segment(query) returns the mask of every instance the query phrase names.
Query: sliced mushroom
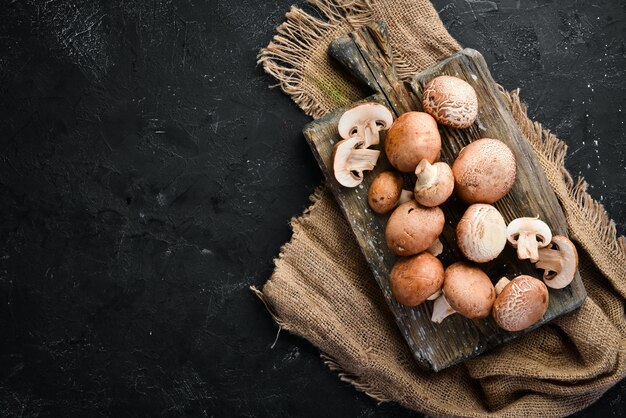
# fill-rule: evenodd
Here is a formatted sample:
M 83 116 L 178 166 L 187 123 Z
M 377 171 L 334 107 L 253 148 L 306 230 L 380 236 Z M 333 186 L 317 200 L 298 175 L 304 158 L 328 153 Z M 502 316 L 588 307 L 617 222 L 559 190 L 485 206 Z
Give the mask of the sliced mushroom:
M 507 227 L 506 234 L 509 242 L 515 249 L 516 247 L 519 260 L 529 259 L 532 263 L 536 263 L 539 258 L 538 249 L 545 247 L 550 243 L 552 236 L 549 226 L 537 218 L 523 217 L 511 221 Z
M 485 203 L 492 204 L 506 195 L 514 184 L 516 175 L 516 161 L 514 155 L 507 145 L 498 139 L 483 138 L 469 144 L 460 151 L 452 166 L 455 182 L 455 189 L 458 196 L 468 204 L 477 203 Z
M 347 139 L 355 136 L 364 140 L 364 148 L 368 148 L 372 145 L 380 144 L 379 131 L 388 129 L 392 125 L 393 119 L 393 115 L 387 107 L 378 103 L 371 102 L 358 105 L 344 113 L 341 117 L 338 124 L 338 130 L 341 137 Z
M 429 208 L 423 207 L 413 200 L 409 202 L 404 203 L 396 208 L 389 218 L 386 226 L 385 235 L 386 241 L 389 248 L 394 254 L 402 256 L 408 256 L 417 254 L 422 252 L 429 248 L 442 232 L 445 222 L 445 218 L 443 212 L 439 207 Z
M 440 124 L 458 128 L 466 128 L 472 125 L 477 117 L 478 109 L 478 101 L 476 93 L 473 87 L 465 81 L 456 77 L 446 75 L 437 77 L 432 80 L 425 86 L 422 97 L 422 102 L 424 110 L 435 118 Z
M 412 111 L 403 114 L 396 119 L 387 133 L 385 140 L 385 152 L 389 161 L 397 170 L 407 173 L 414 172 L 419 162 L 423 159 L 425 159 L 432 163 L 438 158 L 441 148 L 441 140 L 437 124 L 434 118 L 428 114 L 423 112 L 416 112 Z
M 543 248 L 538 250 L 538 260 L 535 267 L 544 270 L 543 278 L 546 285 L 554 289 L 561 289 L 569 285 L 572 281 L 576 272 L 578 263 L 578 256 L 577 251 L 573 243 L 566 236 L 553 236 L 551 242 L 551 248 Z
M 415 198 L 417 202 L 424 206 L 431 207 L 440 205 L 446 201 L 452 193 L 454 188 L 454 178 L 450 166 L 443 162 L 438 162 L 434 164 L 430 164 L 428 160 L 422 159 L 415 169 L 415 173 L 417 177 L 414 189 Z
M 390 274 L 390 287 L 396 299 L 402 304 L 408 306 L 417 306 L 439 291 L 444 281 L 444 269 L 442 263 L 435 257 L 428 253 L 422 253 L 411 257 L 400 258 L 393 267 Z
M 400 173 L 391 171 L 384 171 L 379 174 L 372 182 L 368 191 L 368 202 L 373 211 L 380 214 L 387 213 L 397 206 L 408 201 L 413 200 L 414 196 L 413 192 L 401 189 L 403 181 Z
M 494 288 L 488 276 L 480 269 L 463 262 L 456 262 L 448 267 L 445 271 L 444 276 L 443 293 L 435 302 L 431 319 L 434 323 L 440 323 L 448 316 L 456 312 L 469 319 L 480 319 L 488 317 L 496 297 Z
M 531 276 L 525 275 L 521 275 L 509 281 L 509 279 L 503 277 L 496 285 L 496 291 L 498 295 L 493 306 L 493 317 L 496 323 L 502 328 L 511 332 L 520 331 L 529 327 L 541 320 L 548 308 L 549 300 L 549 296 L 547 288 L 545 284 L 539 280 Z
M 381 151 L 367 149 L 363 149 L 364 141 L 356 136 L 339 142 L 335 146 L 333 152 L 333 168 L 335 177 L 340 184 L 346 187 L 355 187 L 362 183 L 363 179 L 363 172 L 374 169 Z
M 480 263 L 488 262 L 496 258 L 502 251 L 506 245 L 507 237 L 507 233 L 506 224 L 502 216 L 496 208 L 487 204 L 472 204 L 465 212 L 461 219 L 457 224 L 456 231 L 457 244 L 462 253 L 470 260 Z

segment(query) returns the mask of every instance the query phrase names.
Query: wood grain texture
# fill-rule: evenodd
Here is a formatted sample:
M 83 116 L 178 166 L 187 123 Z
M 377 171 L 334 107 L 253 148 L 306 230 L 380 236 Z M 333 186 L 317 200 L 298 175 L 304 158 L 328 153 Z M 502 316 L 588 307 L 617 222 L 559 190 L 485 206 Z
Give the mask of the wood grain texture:
M 441 159 L 451 164 L 462 147 L 479 138 L 488 137 L 500 139 L 508 145 L 516 156 L 518 173 L 515 184 L 509 194 L 495 204 L 507 222 L 522 216 L 538 216 L 547 223 L 555 234 L 567 235 L 566 220 L 557 199 L 548 182 L 535 155 L 519 130 L 501 97 L 500 88 L 494 81 L 482 56 L 476 51 L 466 49 L 416 76 L 408 89 L 398 80 L 393 66 L 384 22 L 375 22 L 332 44 L 329 52 L 377 94 L 363 100 L 384 103 L 398 115 L 410 110 L 421 110 L 420 100 L 422 88 L 430 79 L 441 74 L 454 75 L 467 81 L 475 88 L 479 101 L 479 115 L 475 125 L 465 130 L 440 127 L 443 145 Z M 341 140 L 336 129 L 340 115 L 354 104 L 332 113 L 307 125 L 304 134 L 326 178 L 327 182 L 351 227 L 378 284 L 417 362 L 423 367 L 438 371 L 506 342 L 580 306 L 587 296 L 578 273 L 571 285 L 561 290 L 550 289 L 550 306 L 542 321 L 531 328 L 517 333 L 509 333 L 499 328 L 491 318 L 478 321 L 471 321 L 459 315 L 452 315 L 439 324 L 431 323 L 432 301 L 413 308 L 403 306 L 394 299 L 389 286 L 389 273 L 397 258 L 386 246 L 384 232 L 388 215 L 376 215 L 367 205 L 367 193 L 370 183 L 378 173 L 391 168 L 383 153 L 375 170 L 367 174 L 364 182 L 355 189 L 344 188 L 337 183 L 332 172 L 332 151 L 334 144 Z M 446 224 L 441 237 L 445 250 L 439 257 L 445 266 L 464 259 L 455 243 L 455 226 L 468 206 L 453 196 L 442 207 L 446 217 Z M 538 277 L 542 274 L 530 262 L 518 260 L 514 249 L 508 246 L 495 261 L 479 265 L 495 283 L 502 276 L 513 277 L 523 273 Z M 408 175 L 405 180 L 407 187 L 411 187 L 412 178 Z M 384 138 L 379 148 L 383 150 Z

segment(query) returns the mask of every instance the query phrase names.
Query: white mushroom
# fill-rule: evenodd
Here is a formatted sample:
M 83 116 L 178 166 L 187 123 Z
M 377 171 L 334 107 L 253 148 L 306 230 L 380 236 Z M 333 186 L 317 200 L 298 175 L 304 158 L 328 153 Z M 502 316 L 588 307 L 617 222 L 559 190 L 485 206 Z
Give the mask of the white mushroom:
M 517 250 L 518 258 L 521 260 L 528 259 L 535 264 L 539 258 L 537 249 L 545 247 L 550 243 L 552 236 L 549 226 L 544 222 L 536 218 L 523 217 L 516 219 L 509 223 L 506 230 L 508 242 Z
M 356 136 L 339 142 L 335 146 L 333 152 L 333 168 L 335 177 L 340 184 L 346 187 L 357 187 L 363 180 L 363 171 L 372 170 L 375 166 L 381 151 L 367 149 L 363 149 L 364 141 Z
M 379 131 L 388 129 L 393 122 L 393 116 L 389 109 L 383 105 L 378 103 L 371 102 L 359 105 L 345 112 L 341 117 L 338 124 L 338 130 L 341 137 L 347 139 L 355 136 L 364 140 L 364 148 L 368 148 L 379 143 Z
M 577 251 L 573 243 L 566 236 L 552 236 L 551 248 L 543 248 L 538 251 L 539 258 L 535 267 L 545 270 L 543 276 L 545 284 L 549 287 L 556 289 L 561 289 L 569 285 L 572 281 L 576 272 L 578 263 L 578 258 Z

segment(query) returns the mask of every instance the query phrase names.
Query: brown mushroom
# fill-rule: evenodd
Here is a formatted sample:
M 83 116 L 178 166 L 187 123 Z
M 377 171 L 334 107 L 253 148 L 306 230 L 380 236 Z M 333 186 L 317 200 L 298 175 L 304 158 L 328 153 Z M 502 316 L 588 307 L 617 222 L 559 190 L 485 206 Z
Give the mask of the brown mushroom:
M 427 208 L 420 205 L 413 201 L 409 201 L 397 207 L 391 215 L 388 220 L 385 232 L 385 236 L 387 244 L 390 250 L 397 255 L 406 256 L 417 254 L 429 248 L 442 232 L 444 227 L 445 219 L 443 212 L 439 207 Z
M 333 169 L 336 180 L 342 185 L 346 187 L 355 187 L 363 182 L 363 171 L 373 170 L 380 154 L 380 151 L 367 149 L 363 148 L 364 140 L 354 137 L 338 142 L 335 146 L 333 152 Z
M 415 200 L 422 205 L 429 207 L 438 206 L 445 202 L 453 192 L 454 186 L 454 178 L 450 166 L 443 162 L 438 162 L 431 165 L 427 159 L 422 159 L 415 169 L 415 173 L 417 177 L 414 189 Z
M 538 259 L 536 267 L 544 270 L 543 278 L 546 285 L 554 289 L 561 289 L 569 285 L 572 281 L 577 270 L 578 260 L 578 256 L 577 251 L 573 243 L 566 236 L 553 236 L 551 242 L 551 248 L 543 248 L 538 250 Z
M 391 171 L 384 171 L 379 174 L 372 182 L 368 191 L 368 202 L 373 211 L 377 213 L 382 214 L 389 212 L 398 205 L 404 203 L 413 199 L 413 192 L 401 189 L 403 181 L 400 173 Z
M 430 254 L 425 252 L 411 257 L 400 258 L 393 267 L 390 274 L 390 287 L 396 299 L 402 304 L 408 306 L 417 306 L 439 291 L 444 281 L 444 269 L 442 264 L 437 258 Z
M 455 180 L 455 189 L 460 198 L 469 204 L 476 203 L 487 203 L 492 204 L 507 194 L 515 182 L 516 170 L 515 157 L 509 148 L 502 142 L 496 139 L 483 138 L 473 142 L 462 149 L 453 164 L 452 169 Z
M 496 297 L 494 288 L 488 276 L 479 268 L 463 262 L 456 262 L 448 267 L 445 271 L 444 276 L 443 293 L 435 302 L 431 319 L 433 322 L 440 323 L 448 316 L 456 312 L 470 319 L 480 319 L 485 318 L 490 314 L 492 306 Z
M 478 114 L 478 101 L 476 93 L 473 87 L 465 81 L 456 77 L 446 75 L 437 77 L 432 80 L 425 86 L 422 97 L 422 103 L 424 110 L 435 118 L 440 124 L 450 126 L 456 128 L 467 128 L 473 124 Z
M 414 172 L 416 167 L 421 160 L 425 159 L 432 164 L 438 158 L 441 148 L 441 139 L 435 119 L 426 113 L 420 112 L 407 112 L 398 117 L 387 132 L 385 140 L 385 149 L 386 155 L 390 163 L 398 170 L 405 173 Z
M 513 247 L 517 249 L 518 258 L 521 260 L 528 259 L 533 263 L 537 262 L 539 257 L 537 249 L 545 247 L 552 241 L 552 235 L 549 226 L 544 222 L 536 218 L 523 217 L 511 221 L 507 227 L 506 233 L 508 241 Z
M 496 208 L 487 204 L 473 204 L 467 209 L 456 227 L 456 237 L 458 246 L 461 251 L 469 260 L 481 263 L 487 262 L 493 260 L 501 253 L 507 243 L 506 224 L 502 216 Z
M 549 296 L 547 288 L 545 284 L 539 280 L 531 276 L 525 275 L 521 275 L 509 281 L 509 279 L 503 277 L 496 285 L 496 289 L 500 290 L 493 307 L 493 317 L 496 323 L 502 328 L 511 332 L 520 331 L 529 327 L 541 320 L 548 308 L 549 300 Z
M 361 138 L 364 142 L 364 149 L 379 143 L 379 131 L 387 129 L 390 127 L 393 121 L 393 116 L 390 110 L 385 106 L 378 103 L 371 102 L 358 105 L 343 113 L 338 123 L 338 132 L 342 138 L 347 139 L 354 137 Z

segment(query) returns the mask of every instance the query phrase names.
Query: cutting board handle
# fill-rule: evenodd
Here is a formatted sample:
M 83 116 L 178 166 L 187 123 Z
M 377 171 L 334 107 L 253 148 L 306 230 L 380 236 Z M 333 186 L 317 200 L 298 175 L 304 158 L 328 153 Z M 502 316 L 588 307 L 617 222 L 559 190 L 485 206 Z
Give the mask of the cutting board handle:
M 366 24 L 357 30 L 335 40 L 329 46 L 328 53 L 339 62 L 354 76 L 371 89 L 373 93 L 382 93 L 387 99 L 397 116 L 405 112 L 419 107 L 419 103 L 409 88 L 398 78 L 394 63 L 388 28 L 384 21 L 378 20 Z

